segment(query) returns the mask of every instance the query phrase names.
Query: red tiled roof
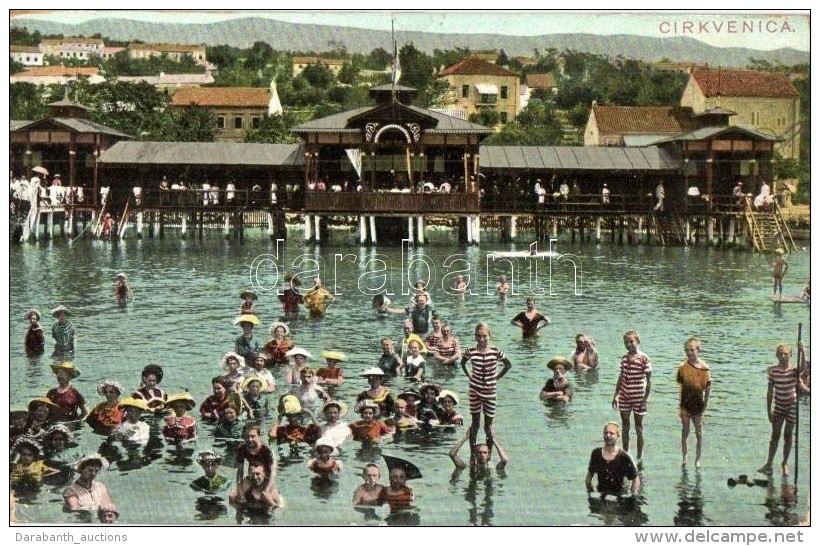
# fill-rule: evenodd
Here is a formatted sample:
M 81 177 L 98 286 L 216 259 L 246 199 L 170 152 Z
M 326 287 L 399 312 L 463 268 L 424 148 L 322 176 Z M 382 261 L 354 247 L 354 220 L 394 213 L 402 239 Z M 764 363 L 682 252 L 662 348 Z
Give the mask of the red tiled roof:
M 215 87 L 211 88 L 180 88 L 174 94 L 170 106 L 188 106 L 195 103 L 204 107 L 228 106 L 235 107 L 267 108 L 271 99 L 270 88 L 228 87 Z
M 785 74 L 780 72 L 765 72 L 742 70 L 722 70 L 693 70 L 692 76 L 703 94 L 707 97 L 723 96 L 730 97 L 764 97 L 779 98 L 800 96 Z
M 528 87 L 533 88 L 543 88 L 545 89 L 557 87 L 557 83 L 554 74 L 550 72 L 548 73 L 537 74 L 533 73 L 527 74 L 525 82 Z
M 518 76 L 518 74 L 505 68 L 486 61 L 474 56 L 471 56 L 444 69 L 439 76 L 460 75 L 482 75 L 505 76 Z
M 75 76 L 92 76 L 99 75 L 99 67 L 66 67 L 62 65 L 52 66 L 33 67 L 15 75 L 24 75 L 27 77 L 33 77 L 62 76 L 66 77 Z
M 598 127 L 601 132 L 629 133 L 678 133 L 691 131 L 697 128 L 697 121 L 692 117 L 693 111 L 688 107 L 635 107 L 594 105 L 593 110 Z
M 10 53 L 40 53 L 39 47 L 35 46 L 30 46 L 16 45 L 12 44 L 10 47 Z

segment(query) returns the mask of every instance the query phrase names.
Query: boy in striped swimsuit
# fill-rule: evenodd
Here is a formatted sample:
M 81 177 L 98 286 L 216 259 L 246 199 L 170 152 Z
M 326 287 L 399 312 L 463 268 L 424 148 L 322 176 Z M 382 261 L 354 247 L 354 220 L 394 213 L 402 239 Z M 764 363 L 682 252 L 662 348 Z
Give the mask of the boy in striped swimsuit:
M 636 331 L 627 331 L 623 337 L 624 343 L 627 353 L 621 357 L 620 372 L 612 402 L 612 407 L 620 412 L 622 423 L 622 442 L 624 451 L 629 451 L 630 434 L 630 414 L 634 414 L 635 425 L 637 440 L 637 459 L 640 464 L 644 446 L 643 425 L 643 419 L 647 409 L 647 402 L 651 388 L 651 377 L 652 367 L 648 356 L 639 349 L 640 338 Z
M 798 376 L 797 369 L 790 364 L 791 349 L 789 345 L 781 344 L 776 348 L 777 365 L 772 366 L 767 369 L 768 382 L 767 399 L 767 408 L 768 418 L 772 426 L 772 431 L 767 462 L 757 472 L 770 473 L 779 442 L 781 432 L 785 420 L 786 425 L 784 434 L 783 457 L 781 466 L 783 475 L 787 476 L 789 472 L 787 463 L 790 455 L 793 431 L 796 421 L 796 392 Z
M 486 443 L 491 453 L 493 446 L 493 421 L 496 409 L 497 381 L 505 375 L 511 367 L 511 363 L 499 348 L 489 345 L 490 331 L 486 324 L 481 323 L 476 326 L 475 333 L 476 347 L 469 348 L 464 352 L 461 362 L 461 368 L 469 379 L 469 404 L 472 421 L 469 432 L 471 454 L 475 453 L 478 432 L 482 412 L 484 415 L 484 427 L 486 435 Z M 472 361 L 472 370 L 468 372 L 466 365 L 468 361 Z M 498 373 L 497 366 L 500 361 L 504 367 Z

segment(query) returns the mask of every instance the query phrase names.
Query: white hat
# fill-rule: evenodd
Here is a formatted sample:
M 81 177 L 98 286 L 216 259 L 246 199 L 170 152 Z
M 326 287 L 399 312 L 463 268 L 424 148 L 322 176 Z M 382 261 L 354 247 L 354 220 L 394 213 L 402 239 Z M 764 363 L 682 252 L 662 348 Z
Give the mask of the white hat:
M 242 370 L 246 365 L 244 357 L 235 352 L 229 351 L 221 358 L 220 363 L 221 368 L 226 372 L 230 372 L 228 365 L 228 359 L 236 359 L 239 363 L 239 369 Z
M 304 349 L 300 347 L 294 347 L 294 348 L 286 352 L 284 356 L 291 357 L 298 355 L 302 355 L 306 358 L 312 358 L 312 356 L 309 352 Z
M 288 325 L 283 322 L 275 322 L 270 325 L 269 333 L 272 337 L 275 333 L 275 330 L 280 327 L 284 328 L 285 336 L 287 336 L 291 333 Z
M 360 374 L 359 375 L 363 377 L 374 376 L 385 376 L 384 372 L 381 368 L 377 367 L 372 367 L 367 369 Z

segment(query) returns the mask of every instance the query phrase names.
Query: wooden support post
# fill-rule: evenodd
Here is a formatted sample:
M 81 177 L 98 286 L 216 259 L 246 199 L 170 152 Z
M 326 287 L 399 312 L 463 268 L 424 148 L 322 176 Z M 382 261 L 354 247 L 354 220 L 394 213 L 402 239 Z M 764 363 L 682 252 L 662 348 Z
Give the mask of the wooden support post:
M 513 215 L 513 216 L 510 217 L 510 231 L 509 233 L 511 242 L 514 242 L 517 237 L 517 217 Z
M 602 236 L 601 230 L 602 218 L 598 217 L 596 221 L 596 242 L 600 242 L 601 240 L 601 234 Z
M 407 218 L 407 222 L 408 236 L 409 242 L 412 246 L 414 243 L 414 226 L 413 217 L 409 217 Z
M 230 237 L 230 217 L 231 215 L 227 213 L 224 214 L 223 237 L 225 239 L 229 239 Z
M 273 215 L 270 211 L 267 213 L 268 227 L 268 231 L 269 237 L 272 241 L 275 237 L 275 229 Z
M 52 239 L 53 237 L 53 219 L 54 215 L 53 211 L 50 211 L 46 214 L 48 214 L 47 219 L 47 234 L 46 238 L 48 239 Z
M 314 235 L 315 243 L 318 244 L 321 242 L 320 227 L 321 217 L 318 215 L 314 215 Z
M 376 225 L 375 216 L 369 216 L 370 232 L 370 240 L 371 244 L 375 246 L 377 243 L 376 229 Z
M 311 242 L 312 238 L 312 228 L 313 222 L 311 216 L 308 214 L 304 214 L 304 229 L 303 238 L 306 243 Z
M 137 235 L 138 239 L 142 239 L 143 233 L 143 225 L 144 215 L 143 211 L 138 211 L 136 217 L 136 225 Z
M 425 245 L 424 228 L 424 216 L 420 214 L 417 218 L 417 240 L 419 245 Z

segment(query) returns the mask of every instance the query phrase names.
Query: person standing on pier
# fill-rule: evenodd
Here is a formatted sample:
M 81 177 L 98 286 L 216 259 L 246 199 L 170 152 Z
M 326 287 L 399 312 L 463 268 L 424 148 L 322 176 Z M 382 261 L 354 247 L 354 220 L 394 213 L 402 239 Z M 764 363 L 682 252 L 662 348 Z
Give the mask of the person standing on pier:
M 643 418 L 647 410 L 647 403 L 651 388 L 651 379 L 652 366 L 648 356 L 639 349 L 640 338 L 636 331 L 629 331 L 624 334 L 623 339 L 627 353 L 621 357 L 620 372 L 612 402 L 612 407 L 620 412 L 623 431 L 623 450 L 629 451 L 630 414 L 634 414 L 635 427 L 637 439 L 637 460 L 640 465 L 644 445 Z
M 788 268 L 788 263 L 783 259 L 784 251 L 781 247 L 775 250 L 776 258 L 772 268 L 773 284 L 773 289 L 772 296 L 779 292 L 779 295 L 782 300 L 782 283 Z

